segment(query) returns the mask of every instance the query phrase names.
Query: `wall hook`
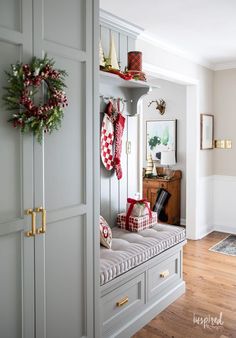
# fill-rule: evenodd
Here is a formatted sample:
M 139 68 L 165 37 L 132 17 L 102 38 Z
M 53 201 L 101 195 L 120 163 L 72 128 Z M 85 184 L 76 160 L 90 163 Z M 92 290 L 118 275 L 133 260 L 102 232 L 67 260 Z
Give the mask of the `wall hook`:
M 154 100 L 149 102 L 148 107 L 150 107 L 152 103 L 156 103 L 156 109 L 159 110 L 160 114 L 163 115 L 164 115 L 166 107 L 166 103 L 164 99 L 159 99 L 161 100 Z

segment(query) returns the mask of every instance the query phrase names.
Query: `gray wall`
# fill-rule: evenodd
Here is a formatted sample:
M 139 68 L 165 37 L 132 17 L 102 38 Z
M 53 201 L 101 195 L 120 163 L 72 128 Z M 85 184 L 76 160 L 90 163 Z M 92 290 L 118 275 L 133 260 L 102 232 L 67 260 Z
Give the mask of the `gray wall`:
M 174 169 L 178 169 L 182 171 L 181 192 L 181 218 L 184 219 L 186 218 L 186 87 L 182 85 L 177 84 L 167 81 L 163 80 L 159 80 L 157 85 L 160 85 L 160 89 L 156 89 L 151 92 L 143 99 L 143 167 L 146 167 L 146 120 L 166 120 L 177 119 L 177 163 L 174 167 Z M 156 107 L 154 103 L 148 108 L 148 103 L 153 100 L 161 98 L 165 98 L 167 105 L 165 114 L 161 116 L 155 107 Z M 158 165 L 158 162 L 155 164 Z

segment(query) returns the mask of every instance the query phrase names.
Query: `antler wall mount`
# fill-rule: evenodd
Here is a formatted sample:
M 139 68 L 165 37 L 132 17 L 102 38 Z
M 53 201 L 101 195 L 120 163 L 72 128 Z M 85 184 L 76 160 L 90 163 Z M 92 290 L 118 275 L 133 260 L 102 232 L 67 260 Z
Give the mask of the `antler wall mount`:
M 160 114 L 163 115 L 164 115 L 166 107 L 166 101 L 164 99 L 160 99 L 158 100 L 154 100 L 149 102 L 148 107 L 150 107 L 152 103 L 156 103 L 156 109 L 159 110 Z

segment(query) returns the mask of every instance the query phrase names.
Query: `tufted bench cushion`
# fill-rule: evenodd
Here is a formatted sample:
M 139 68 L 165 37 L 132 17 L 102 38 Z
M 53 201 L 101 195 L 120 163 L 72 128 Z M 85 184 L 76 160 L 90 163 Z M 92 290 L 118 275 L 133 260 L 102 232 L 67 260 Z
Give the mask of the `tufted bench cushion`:
M 112 242 L 112 249 L 107 249 L 101 246 L 100 253 L 100 285 L 103 285 L 124 273 L 130 270 L 175 245 L 185 240 L 185 228 L 163 224 L 158 224 L 149 229 L 146 229 L 137 233 L 127 231 L 116 227 L 112 228 L 112 233 L 113 237 Z

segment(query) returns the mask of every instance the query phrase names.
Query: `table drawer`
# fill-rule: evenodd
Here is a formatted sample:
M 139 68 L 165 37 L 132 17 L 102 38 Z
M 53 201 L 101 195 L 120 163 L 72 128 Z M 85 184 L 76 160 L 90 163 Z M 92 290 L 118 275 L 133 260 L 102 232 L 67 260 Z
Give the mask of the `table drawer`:
M 143 187 L 147 189 L 152 188 L 158 189 L 161 188 L 168 189 L 168 181 L 160 180 L 162 181 L 158 180 L 154 181 L 155 180 L 149 180 L 151 181 L 146 181 L 143 183 Z
M 127 323 L 138 313 L 145 302 L 144 291 L 144 274 L 141 274 L 118 288 L 107 294 L 101 298 L 101 309 L 103 321 L 103 337 L 109 336 L 109 332 L 113 332 Z
M 167 291 L 166 288 L 170 289 L 175 286 L 175 284 L 179 282 L 181 278 L 181 255 L 182 254 L 178 253 L 168 258 L 163 262 L 153 267 L 148 270 L 148 301 L 152 300 L 155 295 L 163 294 L 163 290 Z

